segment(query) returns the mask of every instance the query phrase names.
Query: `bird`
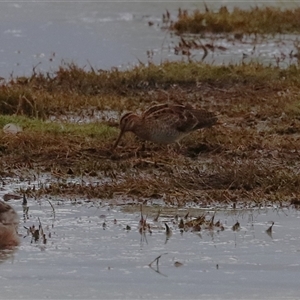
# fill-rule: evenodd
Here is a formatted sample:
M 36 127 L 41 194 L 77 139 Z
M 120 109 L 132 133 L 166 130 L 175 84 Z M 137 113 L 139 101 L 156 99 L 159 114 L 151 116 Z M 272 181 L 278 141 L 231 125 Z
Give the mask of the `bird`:
M 19 237 L 17 231 L 19 223 L 19 218 L 17 213 L 12 206 L 11 206 L 3 201 L 0 200 L 0 249 L 6 249 L 14 247 L 19 245 Z
M 130 131 L 132 132 L 142 140 L 160 144 L 170 144 L 178 141 L 188 134 L 199 129 L 211 127 L 217 123 L 217 116 L 212 112 L 202 109 L 197 109 L 189 104 L 172 104 L 166 103 L 152 106 L 145 111 L 140 115 L 130 112 L 123 115 L 120 120 L 120 133 L 113 147 L 114 150 L 119 143 L 124 133 Z

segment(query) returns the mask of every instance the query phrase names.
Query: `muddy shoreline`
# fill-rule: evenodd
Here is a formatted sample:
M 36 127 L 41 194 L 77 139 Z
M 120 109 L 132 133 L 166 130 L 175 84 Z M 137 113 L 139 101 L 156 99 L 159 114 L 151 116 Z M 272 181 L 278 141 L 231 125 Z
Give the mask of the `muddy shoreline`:
M 51 177 L 51 184 L 37 189 L 30 187 L 18 192 L 37 197 L 44 195 L 80 196 L 90 199 L 111 199 L 115 198 L 147 200 L 160 198 L 168 205 L 180 206 L 191 201 L 204 206 L 212 202 L 231 203 L 236 201 L 261 203 L 265 201 L 283 203 L 297 201 L 299 197 L 299 174 L 300 162 L 298 148 L 300 136 L 300 121 L 298 68 L 292 66 L 286 70 L 254 64 L 225 66 L 212 66 L 195 63 L 167 63 L 161 66 L 140 67 L 131 71 L 102 74 L 73 68 L 62 70 L 51 80 L 41 75 L 26 82 L 14 82 L 1 90 L 5 93 L 15 92 L 20 88 L 32 94 L 22 101 L 11 98 L 11 110 L 15 105 L 16 115 L 2 115 L 0 124 L 15 123 L 22 127 L 24 131 L 14 134 L 0 133 L 1 153 L 1 177 L 5 182 L 5 177 L 20 176 L 30 181 L 44 173 Z M 118 119 L 109 117 L 88 121 L 94 110 L 111 109 L 120 115 L 129 110 L 140 112 L 152 104 L 165 102 L 176 103 L 188 103 L 196 107 L 217 112 L 220 124 L 208 129 L 195 132 L 183 139 L 179 147 L 174 146 L 166 147 L 149 143 L 142 150 L 141 143 L 131 133 L 126 134 L 117 149 L 111 151 L 118 134 Z M 45 113 L 52 112 L 58 116 L 55 122 L 30 116 L 39 107 L 43 107 Z M 80 115 L 84 122 L 59 121 L 59 116 L 69 113 L 74 115 L 84 107 L 86 114 Z M 93 96 L 89 93 L 98 86 L 100 80 L 110 82 Z M 154 86 L 149 79 L 162 70 L 165 75 L 157 77 Z M 121 86 L 115 90 L 116 83 L 122 83 L 124 87 L 121 96 Z M 64 113 L 58 106 L 66 100 Z M 54 98 L 49 103 L 49 87 Z M 175 76 L 174 71 L 179 68 L 183 71 Z M 102 106 L 94 107 L 97 100 Z M 37 93 L 45 96 L 37 99 Z M 74 87 L 69 89 L 71 81 Z M 132 86 L 134 73 L 136 77 Z M 146 86 L 141 87 L 139 82 Z

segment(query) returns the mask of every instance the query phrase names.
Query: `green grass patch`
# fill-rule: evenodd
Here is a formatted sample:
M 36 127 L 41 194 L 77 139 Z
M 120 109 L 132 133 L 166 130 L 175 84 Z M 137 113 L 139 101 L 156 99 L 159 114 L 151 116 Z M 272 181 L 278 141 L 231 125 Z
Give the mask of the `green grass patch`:
M 45 133 L 56 134 L 65 134 L 81 136 L 102 137 L 100 138 L 104 139 L 116 134 L 116 129 L 108 126 L 102 123 L 82 123 L 82 124 L 63 122 L 55 122 L 45 121 L 35 118 L 29 118 L 25 116 L 0 115 L 0 127 L 3 128 L 6 124 L 11 123 L 15 124 L 21 127 L 24 131 L 35 133 L 40 135 Z
M 300 96 L 299 96 L 293 100 L 296 100 L 290 103 L 287 103 L 285 107 L 285 113 L 286 113 L 291 116 L 293 116 L 299 119 L 300 119 Z

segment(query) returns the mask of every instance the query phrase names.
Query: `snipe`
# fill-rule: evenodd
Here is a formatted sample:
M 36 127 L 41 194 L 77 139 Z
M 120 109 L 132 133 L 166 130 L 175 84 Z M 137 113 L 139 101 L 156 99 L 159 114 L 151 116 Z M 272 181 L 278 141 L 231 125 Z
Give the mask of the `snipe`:
M 8 204 L 2 201 L 0 201 L 0 249 L 14 247 L 12 246 L 17 246 L 19 243 L 19 238 L 17 232 L 17 230 L 19 222 L 19 218 L 15 210 Z
M 131 112 L 124 114 L 120 120 L 120 134 L 114 146 L 114 149 L 118 145 L 124 133 L 130 131 L 137 135 L 140 139 L 160 144 L 168 144 L 176 142 L 191 132 L 203 128 L 207 128 L 213 126 L 217 121 L 216 115 L 212 112 L 193 108 L 190 104 L 184 105 L 160 104 L 151 107 L 141 115 L 138 115 Z

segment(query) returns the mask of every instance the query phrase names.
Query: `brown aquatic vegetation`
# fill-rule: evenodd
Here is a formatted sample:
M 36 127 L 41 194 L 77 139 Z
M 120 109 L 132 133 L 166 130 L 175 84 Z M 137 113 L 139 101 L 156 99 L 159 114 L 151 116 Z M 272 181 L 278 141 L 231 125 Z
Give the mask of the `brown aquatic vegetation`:
M 161 103 L 167 99 L 171 102 L 185 102 L 196 103 L 203 95 L 213 91 L 212 97 L 217 93 L 221 96 L 222 92 L 227 94 L 234 90 L 235 95 L 238 91 L 237 85 L 244 87 L 240 92 L 240 96 L 244 93 L 248 93 L 245 101 L 249 104 L 248 97 L 250 92 L 254 97 L 265 96 L 270 88 L 275 94 L 275 90 L 287 97 L 294 89 L 299 87 L 299 71 L 295 65 L 283 70 L 275 67 L 265 67 L 259 64 L 246 64 L 223 66 L 212 66 L 207 64 L 191 63 L 175 63 L 167 62 L 159 66 L 152 65 L 135 67 L 131 70 L 122 72 L 116 69 L 108 71 L 81 68 L 75 65 L 69 65 L 63 66 L 57 71 L 52 74 L 34 74 L 29 78 L 14 78 L 0 86 L 0 114 L 10 114 L 25 115 L 31 117 L 46 118 L 52 115 L 60 115 L 70 113 L 85 117 L 92 117 L 96 111 L 109 109 L 119 112 L 123 110 L 133 110 L 140 109 L 145 105 L 149 106 L 154 102 Z M 188 89 L 192 89 L 192 93 L 187 93 Z M 82 115 L 82 111 L 87 112 Z
M 299 42 L 296 35 L 290 35 L 289 38 L 290 45 L 288 53 L 281 48 L 281 43 L 285 45 L 286 34 L 290 34 L 299 33 L 300 29 L 298 20 L 300 16 L 300 11 L 299 7 L 292 9 L 281 9 L 277 7 L 267 7 L 261 6 L 248 9 L 241 9 L 236 7 L 232 9 L 223 6 L 218 10 L 211 10 L 204 4 L 206 9 L 190 11 L 179 9 L 176 21 L 169 13 L 163 14 L 161 29 L 170 31 L 171 33 L 175 32 L 179 37 L 172 41 L 172 46 L 168 46 L 170 51 L 188 61 L 199 60 L 203 61 L 207 58 L 214 63 L 214 57 L 216 53 L 223 53 L 246 43 L 253 49 L 245 54 L 243 51 L 242 61 L 245 59 L 264 60 L 261 55 L 261 52 L 257 49 L 257 45 L 270 43 L 270 37 L 273 43 L 277 44 L 278 54 L 274 54 L 270 59 L 274 64 L 284 67 L 292 63 L 299 63 L 300 52 Z M 148 56 L 149 63 L 152 63 L 153 54 Z M 223 39 L 225 39 L 228 46 L 224 47 Z
M 286 201 L 294 203 L 299 197 L 299 178 L 300 156 L 298 147 L 300 137 L 299 70 L 295 65 L 283 70 L 275 67 L 265 67 L 259 64 L 220 66 L 212 66 L 196 63 L 166 63 L 160 66 L 139 67 L 123 72 L 113 70 L 109 72 L 85 71 L 74 66 L 67 69 L 61 69 L 51 77 L 35 74 L 32 78 L 16 79 L 2 87 L 0 91 L 3 98 L 1 112 L 0 121 L 2 128 L 7 122 L 19 123 L 24 130 L 16 135 L 10 135 L 0 132 L 0 174 L 5 182 L 7 176 L 20 177 L 29 181 L 38 180 L 41 174 L 46 173 L 51 176 L 51 183 L 19 191 L 32 196 L 57 195 L 73 198 L 80 197 L 87 199 L 111 199 L 112 203 L 139 202 L 161 199 L 168 205 L 182 206 L 189 202 L 204 205 L 220 202 L 230 205 L 238 202 L 258 204 L 267 201 L 282 203 Z M 203 131 L 192 132 L 181 140 L 181 147 L 166 147 L 149 143 L 144 150 L 139 150 L 139 142 L 132 136 L 128 136 L 114 154 L 111 150 L 118 136 L 118 119 L 92 121 L 88 124 L 53 123 L 27 117 L 39 116 L 43 118 L 52 114 L 74 114 L 86 108 L 87 114 L 81 117 L 86 120 L 91 117 L 92 111 L 115 110 L 118 116 L 129 110 L 144 111 L 147 107 L 163 103 L 190 103 L 193 107 L 218 113 L 218 125 Z M 22 95 L 27 99 L 21 101 Z
M 298 33 L 300 30 L 300 25 L 298 20 L 300 19 L 300 8 L 290 9 L 282 9 L 274 7 L 256 7 L 246 10 L 235 7 L 231 12 L 226 6 L 223 6 L 217 11 L 210 10 L 207 6 L 204 11 L 196 10 L 192 14 L 185 10 L 179 9 L 178 14 L 178 20 L 174 22 L 169 22 L 169 28 L 176 31 L 178 33 L 236 33 L 236 38 L 239 38 L 239 35 L 244 34 L 267 34 Z

